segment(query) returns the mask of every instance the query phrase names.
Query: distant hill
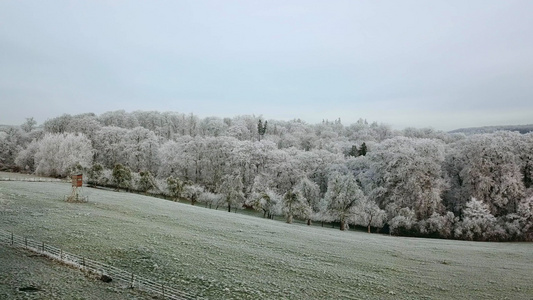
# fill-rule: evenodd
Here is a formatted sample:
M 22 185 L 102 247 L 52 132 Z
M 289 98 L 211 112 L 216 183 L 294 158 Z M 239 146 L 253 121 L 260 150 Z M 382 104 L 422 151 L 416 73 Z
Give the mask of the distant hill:
M 533 124 L 529 124 L 527 125 L 515 125 L 493 126 L 478 127 L 462 128 L 458 129 L 448 132 L 451 133 L 460 133 L 471 134 L 488 133 L 492 133 L 498 131 L 516 131 L 522 134 L 533 132 Z
M 4 125 L 0 124 L 0 131 L 3 131 L 8 129 L 11 128 L 16 127 L 12 125 Z

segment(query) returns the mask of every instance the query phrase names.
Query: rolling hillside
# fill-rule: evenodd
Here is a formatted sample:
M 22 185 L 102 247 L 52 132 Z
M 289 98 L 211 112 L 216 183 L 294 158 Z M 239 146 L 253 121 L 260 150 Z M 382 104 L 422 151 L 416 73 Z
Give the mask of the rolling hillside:
M 78 204 L 62 202 L 64 195 L 69 194 L 71 185 L 63 183 L 0 182 L 0 228 L 43 241 L 70 251 L 144 276 L 171 283 L 187 292 L 211 299 L 456 299 L 491 298 L 530 299 L 533 292 L 530 277 L 533 270 L 532 243 L 486 243 L 397 237 L 319 227 L 285 223 L 241 214 L 230 213 L 132 194 L 86 188 L 82 190 L 90 199 L 90 203 Z

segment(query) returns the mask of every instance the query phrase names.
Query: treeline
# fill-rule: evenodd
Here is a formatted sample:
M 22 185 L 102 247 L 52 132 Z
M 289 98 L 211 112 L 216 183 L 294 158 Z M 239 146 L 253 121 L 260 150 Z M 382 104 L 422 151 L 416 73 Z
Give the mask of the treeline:
M 89 183 L 163 194 L 175 198 L 186 197 L 194 203 L 226 208 L 245 207 L 261 211 L 265 217 L 284 215 L 289 223 L 295 218 L 308 221 L 338 222 L 342 230 L 354 225 L 367 227 L 368 231 L 389 231 L 393 234 L 474 240 L 504 241 L 533 240 L 533 133 L 523 134 L 505 131 L 475 135 L 453 134 L 427 129 L 408 128 L 398 132 L 385 125 L 361 120 L 345 127 L 339 120 L 310 124 L 298 120 L 288 121 L 266 120 L 256 116 L 239 116 L 232 118 L 199 118 L 191 114 L 149 112 L 139 111 L 131 113 L 116 111 L 102 114 L 64 115 L 47 121 L 39 128 L 31 118 L 19 127 L 4 128 L 0 133 L 0 164 L 5 168 L 17 169 L 43 175 L 64 177 L 76 172 L 84 172 Z
M 533 124 L 526 125 L 514 125 L 494 126 L 476 127 L 456 129 L 457 130 L 450 131 L 450 133 L 463 133 L 468 135 L 472 134 L 489 133 L 493 133 L 497 131 L 513 131 L 518 132 L 524 134 L 531 132 L 533 132 Z

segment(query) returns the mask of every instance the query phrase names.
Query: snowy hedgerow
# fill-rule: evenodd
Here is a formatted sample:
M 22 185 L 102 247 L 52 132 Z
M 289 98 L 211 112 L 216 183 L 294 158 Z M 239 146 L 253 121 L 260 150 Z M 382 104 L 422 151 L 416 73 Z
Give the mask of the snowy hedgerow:
M 194 204 L 199 200 L 200 194 L 201 196 L 204 192 L 204 188 L 202 186 L 194 184 L 190 184 L 192 185 L 186 185 L 184 188 L 183 195 L 190 200 L 192 205 L 196 205 Z
M 198 202 L 203 203 L 205 203 L 206 208 L 208 205 L 211 209 L 212 206 L 218 207 L 221 203 L 223 199 L 223 195 L 216 194 L 214 193 L 208 192 L 204 192 L 200 194 L 198 198 Z
M 430 218 L 418 222 L 418 229 L 421 234 L 431 236 L 443 238 L 451 238 L 453 235 L 454 224 L 456 220 L 454 215 L 452 212 L 448 212 L 444 215 L 441 215 L 435 212 L 431 216 Z
M 411 208 L 405 207 L 399 210 L 397 215 L 390 221 L 390 230 L 392 234 L 408 234 L 413 228 L 416 224 L 416 218 L 415 213 Z
M 497 220 L 490 212 L 488 205 L 473 197 L 469 202 L 466 203 L 466 207 L 463 211 L 463 217 L 462 221 L 458 223 L 455 229 L 455 237 L 470 240 L 494 240 L 500 234 L 502 230 L 497 224 Z

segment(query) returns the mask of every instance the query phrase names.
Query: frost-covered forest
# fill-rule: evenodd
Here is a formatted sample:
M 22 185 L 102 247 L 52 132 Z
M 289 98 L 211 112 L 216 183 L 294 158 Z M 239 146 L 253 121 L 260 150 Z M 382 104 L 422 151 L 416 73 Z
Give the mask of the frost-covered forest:
M 115 111 L 102 114 L 64 115 L 48 120 L 40 126 L 30 117 L 22 126 L 0 128 L 0 166 L 4 169 L 61 177 L 80 172 L 84 172 L 88 184 L 165 194 L 175 199 L 186 198 L 192 202 L 230 210 L 236 207 L 252 208 L 261 212 L 265 217 L 284 216 L 289 223 L 296 219 L 308 222 L 336 222 L 342 230 L 354 225 L 364 227 L 370 232 L 389 232 L 393 234 L 490 241 L 533 240 L 533 133 L 522 134 L 506 131 L 475 135 L 453 134 L 427 129 L 408 128 L 399 132 L 385 125 L 360 120 L 354 124 L 344 125 L 338 120 L 309 124 L 299 120 L 287 121 L 268 120 L 255 116 L 239 116 L 232 118 L 209 117 L 205 118 L 173 112 Z

